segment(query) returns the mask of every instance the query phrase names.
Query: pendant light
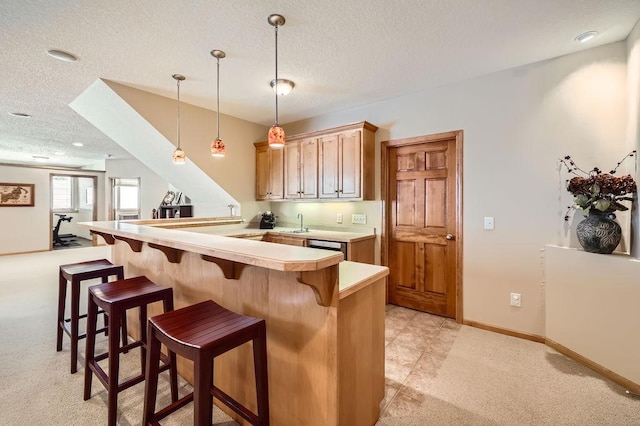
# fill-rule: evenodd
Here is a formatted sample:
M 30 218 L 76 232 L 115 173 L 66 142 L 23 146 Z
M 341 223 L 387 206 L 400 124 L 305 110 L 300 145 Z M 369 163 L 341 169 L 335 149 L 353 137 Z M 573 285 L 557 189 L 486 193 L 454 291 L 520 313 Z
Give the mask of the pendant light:
M 180 148 L 180 82 L 186 79 L 184 76 L 179 74 L 173 74 L 172 76 L 177 82 L 177 147 L 173 153 L 173 163 L 177 165 L 184 164 L 186 159 L 186 155 L 184 151 Z
M 220 121 L 219 84 L 219 80 L 220 72 L 219 74 L 220 59 L 225 58 L 226 56 L 225 52 L 220 50 L 211 50 L 211 55 L 216 58 L 217 62 L 217 82 L 216 86 L 217 102 L 217 136 L 215 140 L 211 143 L 211 153 L 212 157 L 224 157 L 226 151 L 224 142 L 220 138 Z
M 270 148 L 283 148 L 285 141 L 285 133 L 283 128 L 278 123 L 278 94 L 276 91 L 275 96 L 275 122 L 268 131 L 268 143 Z M 278 27 L 285 24 L 285 18 L 281 15 L 277 14 L 273 14 L 268 17 L 269 24 L 275 27 L 275 81 L 278 82 L 278 60 L 277 49 L 278 45 L 277 41 L 278 31 Z

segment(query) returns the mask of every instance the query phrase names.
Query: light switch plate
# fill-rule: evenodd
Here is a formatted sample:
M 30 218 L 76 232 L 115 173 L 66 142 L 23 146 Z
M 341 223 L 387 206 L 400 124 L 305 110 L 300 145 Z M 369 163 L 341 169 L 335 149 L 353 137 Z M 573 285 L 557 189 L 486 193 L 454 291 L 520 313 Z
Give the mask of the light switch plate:
M 365 214 L 352 214 L 352 224 L 366 224 L 367 222 L 366 223 L 367 218 Z
M 343 223 L 343 214 L 341 213 L 337 213 L 336 222 L 336 223 L 341 224 Z
M 494 228 L 494 217 L 484 217 L 484 229 L 487 230 L 493 230 Z

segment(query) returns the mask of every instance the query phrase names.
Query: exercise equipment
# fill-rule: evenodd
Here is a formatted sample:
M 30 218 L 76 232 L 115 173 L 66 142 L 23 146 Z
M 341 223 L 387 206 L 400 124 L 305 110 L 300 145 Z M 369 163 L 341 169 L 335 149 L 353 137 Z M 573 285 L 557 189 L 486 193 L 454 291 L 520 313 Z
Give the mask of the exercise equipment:
M 77 236 L 73 234 L 59 234 L 60 226 L 63 221 L 71 222 L 72 217 L 64 214 L 54 214 L 59 217 L 56 225 L 53 230 L 53 245 L 55 246 L 59 245 L 60 246 L 69 246 L 73 240 L 67 240 L 67 238 L 73 238 Z

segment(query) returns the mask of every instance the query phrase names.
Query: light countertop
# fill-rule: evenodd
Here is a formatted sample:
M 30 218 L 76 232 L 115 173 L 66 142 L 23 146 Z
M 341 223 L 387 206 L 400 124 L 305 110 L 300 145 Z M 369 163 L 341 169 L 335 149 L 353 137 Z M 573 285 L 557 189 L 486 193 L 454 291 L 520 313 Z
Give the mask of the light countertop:
M 249 228 L 246 223 L 210 225 L 210 221 L 198 221 L 204 226 L 193 226 L 174 228 L 152 226 L 148 223 L 135 223 L 124 221 L 81 222 L 81 224 L 97 232 L 196 253 L 270 269 L 286 271 L 313 271 L 339 264 L 339 284 L 340 298 L 346 297 L 364 287 L 388 275 L 388 267 L 345 261 L 342 253 L 324 250 L 258 241 L 242 238 L 227 238 L 231 237 L 248 237 L 274 233 L 302 238 L 311 238 L 326 239 L 334 241 L 350 242 L 376 237 L 373 233 L 342 232 L 327 230 L 313 230 L 303 233 L 292 233 L 293 228 L 279 227 L 272 229 Z

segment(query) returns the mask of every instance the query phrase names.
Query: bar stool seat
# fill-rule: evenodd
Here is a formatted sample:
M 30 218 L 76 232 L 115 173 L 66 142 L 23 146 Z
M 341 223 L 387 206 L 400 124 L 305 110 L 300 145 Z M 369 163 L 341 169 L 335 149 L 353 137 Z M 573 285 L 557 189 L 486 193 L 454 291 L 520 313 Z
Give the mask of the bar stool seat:
M 70 350 L 71 356 L 71 374 L 77 372 L 78 341 L 85 338 L 87 334 L 79 334 L 79 320 L 88 315 L 79 313 L 81 283 L 86 280 L 101 278 L 102 282 L 106 284 L 111 276 L 116 276 L 119 281 L 125 277 L 122 265 L 114 265 L 106 259 L 100 259 L 77 263 L 61 265 L 59 271 L 58 311 L 57 318 L 57 333 L 56 348 L 58 352 L 62 350 L 63 332 L 70 336 L 71 346 Z M 71 285 L 71 318 L 65 318 L 67 286 L 68 281 Z M 123 345 L 126 345 L 126 334 L 123 334 Z M 107 332 L 106 326 L 97 332 Z
M 147 317 L 147 304 L 161 301 L 165 312 L 173 310 L 173 288 L 158 285 L 143 276 L 118 281 L 105 283 L 89 287 L 89 295 L 87 319 L 86 364 L 85 370 L 84 400 L 88 400 L 91 396 L 92 377 L 94 373 L 108 391 L 108 425 L 115 425 L 117 416 L 117 401 L 118 393 L 144 380 L 146 367 Z M 141 352 L 141 374 L 119 383 L 119 354 L 140 346 Z M 139 307 L 140 333 L 140 340 L 119 347 L 119 331 L 127 310 Z M 109 317 L 109 325 L 108 352 L 95 356 L 96 323 L 99 308 Z M 174 353 L 168 357 L 161 357 L 165 364 L 158 371 L 170 370 L 170 380 L 172 401 L 176 401 L 178 397 L 177 380 L 177 371 Z M 108 375 L 101 367 L 98 362 L 108 358 Z
M 160 420 L 193 400 L 194 404 L 194 426 L 210 425 L 212 420 L 212 395 L 217 398 L 253 425 L 269 425 L 269 412 L 266 343 L 266 326 L 264 320 L 242 315 L 232 312 L 210 300 L 150 318 L 148 325 L 147 377 L 145 384 L 144 415 L 143 425 L 156 424 Z M 213 384 L 213 365 L 215 357 L 243 344 L 252 340 L 256 384 L 257 414 L 253 413 Z M 165 345 L 169 351 L 194 361 L 194 391 L 186 396 L 155 413 L 159 361 L 161 344 Z

